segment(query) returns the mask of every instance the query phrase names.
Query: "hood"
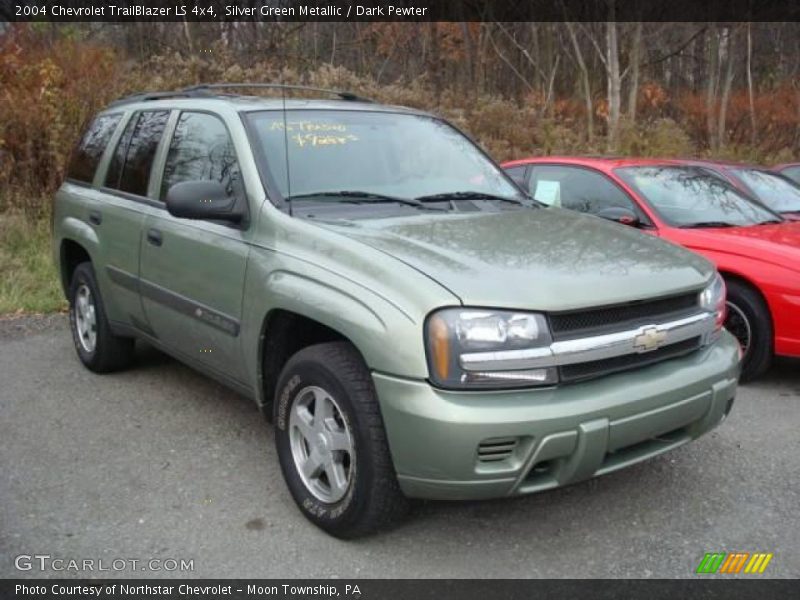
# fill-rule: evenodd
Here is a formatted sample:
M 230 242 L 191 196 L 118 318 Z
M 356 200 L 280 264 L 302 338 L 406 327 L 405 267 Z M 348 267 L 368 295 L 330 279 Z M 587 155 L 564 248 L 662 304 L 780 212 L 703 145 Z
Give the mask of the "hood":
M 781 266 L 796 271 L 800 271 L 800 221 L 787 221 L 779 224 L 742 227 L 674 230 L 675 234 L 669 237 L 690 248 L 742 256 Z
M 323 222 L 318 224 L 394 257 L 446 287 L 466 305 L 554 311 L 598 306 L 676 294 L 700 288 L 712 277 L 713 265 L 700 256 L 631 228 L 559 208 L 511 210 L 497 213 L 425 214 L 402 218 Z

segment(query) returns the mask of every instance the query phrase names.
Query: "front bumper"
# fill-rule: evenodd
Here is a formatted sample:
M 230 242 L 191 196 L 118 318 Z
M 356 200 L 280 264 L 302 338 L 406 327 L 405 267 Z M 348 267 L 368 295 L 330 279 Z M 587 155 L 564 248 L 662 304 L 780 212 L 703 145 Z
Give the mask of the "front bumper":
M 423 381 L 402 379 L 378 373 L 373 374 L 394 463 L 402 490 L 409 497 L 457 500 L 489 498 L 529 493 L 566 485 L 597 475 L 608 473 L 670 450 L 704 434 L 721 422 L 731 407 L 739 374 L 738 343 L 725 331 L 717 342 L 688 356 L 578 384 L 535 390 L 492 392 L 455 392 L 436 389 Z

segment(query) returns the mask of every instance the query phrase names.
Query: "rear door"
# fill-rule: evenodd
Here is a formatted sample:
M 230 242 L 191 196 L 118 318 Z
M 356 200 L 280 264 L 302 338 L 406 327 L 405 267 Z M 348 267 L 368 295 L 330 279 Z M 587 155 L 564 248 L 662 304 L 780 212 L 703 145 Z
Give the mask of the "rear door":
M 238 382 L 245 381 L 239 334 L 246 262 L 249 248 L 243 227 L 229 223 L 174 218 L 166 210 L 151 211 L 145 220 L 141 258 L 141 288 L 143 305 L 149 322 L 161 342 L 191 361 L 201 363 L 217 375 Z M 235 151 L 227 126 L 218 116 L 203 112 L 183 111 L 178 118 L 163 160 L 164 168 L 158 183 L 157 195 L 162 205 L 168 189 L 174 184 L 186 181 L 215 179 L 221 182 L 231 195 L 245 195 Z
M 114 325 L 123 325 L 147 331 L 147 324 L 138 290 L 139 256 L 148 181 L 155 151 L 166 125 L 169 111 L 153 111 L 125 112 L 125 127 L 119 129 L 111 139 L 108 152 L 96 176 L 96 186 L 91 195 L 92 203 L 86 216 L 97 233 L 102 257 L 94 267 L 103 291 L 109 318 Z M 143 181 L 143 186 L 134 184 Z M 125 180 L 120 179 L 124 172 Z

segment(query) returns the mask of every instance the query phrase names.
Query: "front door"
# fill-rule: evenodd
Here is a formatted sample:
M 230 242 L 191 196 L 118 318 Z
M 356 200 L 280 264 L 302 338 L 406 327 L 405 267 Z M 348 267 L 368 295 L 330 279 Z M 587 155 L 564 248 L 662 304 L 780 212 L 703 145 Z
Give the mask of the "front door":
M 202 364 L 215 373 L 239 382 L 246 381 L 240 346 L 241 309 L 248 249 L 243 230 L 228 223 L 174 218 L 165 210 L 149 211 L 143 229 L 140 274 L 140 288 L 144 309 L 151 327 L 161 342 L 177 353 Z M 224 123 L 217 116 L 196 112 L 182 112 L 167 150 L 159 194 L 162 202 L 169 188 L 178 182 L 214 179 L 221 182 L 231 195 L 244 193 L 233 145 Z

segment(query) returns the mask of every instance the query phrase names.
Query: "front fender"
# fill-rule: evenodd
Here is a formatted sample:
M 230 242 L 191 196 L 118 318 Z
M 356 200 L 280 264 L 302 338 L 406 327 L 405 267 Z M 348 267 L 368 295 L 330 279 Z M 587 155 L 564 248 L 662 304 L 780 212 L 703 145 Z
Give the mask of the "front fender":
M 250 258 L 244 296 L 242 342 L 248 375 L 256 392 L 260 393 L 259 372 L 259 350 L 263 325 L 272 311 L 283 310 L 314 320 L 337 332 L 352 343 L 361 353 L 370 369 L 402 377 L 422 379 L 428 376 L 422 330 L 425 313 L 401 306 L 371 289 L 310 263 L 285 257 L 270 252 L 262 256 Z M 276 267 L 270 271 L 265 265 Z

